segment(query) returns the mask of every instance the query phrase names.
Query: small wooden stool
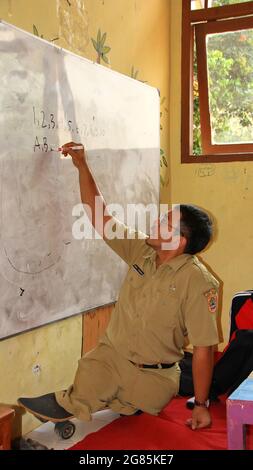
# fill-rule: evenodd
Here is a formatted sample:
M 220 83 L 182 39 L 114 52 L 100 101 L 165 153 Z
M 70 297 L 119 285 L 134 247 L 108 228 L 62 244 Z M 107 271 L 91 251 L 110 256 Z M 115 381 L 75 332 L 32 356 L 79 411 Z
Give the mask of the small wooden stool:
M 0 407 L 0 450 L 10 450 L 11 448 L 11 424 L 15 413 L 13 409 L 7 407 L 1 406 Z
M 226 402 L 227 412 L 227 425 L 228 447 L 229 450 L 241 450 L 245 449 L 246 424 L 253 424 L 253 379 L 247 378 L 228 398 Z

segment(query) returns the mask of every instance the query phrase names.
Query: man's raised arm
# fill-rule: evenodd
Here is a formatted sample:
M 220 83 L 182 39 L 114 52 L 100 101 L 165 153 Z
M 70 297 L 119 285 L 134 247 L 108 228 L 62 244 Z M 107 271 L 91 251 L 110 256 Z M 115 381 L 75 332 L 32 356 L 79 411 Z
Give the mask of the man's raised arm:
M 62 146 L 62 152 L 64 156 L 71 155 L 74 166 L 78 169 L 79 173 L 79 178 L 81 198 L 83 204 L 88 205 L 91 210 L 86 212 L 88 216 L 92 215 L 91 221 L 93 226 L 102 238 L 104 238 L 104 230 L 105 224 L 113 218 L 109 215 L 105 215 L 106 206 L 103 197 L 100 192 L 97 186 L 89 168 L 86 159 L 84 147 L 78 150 L 72 148 L 75 147 L 82 147 L 82 144 L 78 144 L 73 142 L 69 142 Z M 96 198 L 100 198 L 101 206 L 103 209 L 103 224 L 97 223 L 95 227 L 95 210 Z

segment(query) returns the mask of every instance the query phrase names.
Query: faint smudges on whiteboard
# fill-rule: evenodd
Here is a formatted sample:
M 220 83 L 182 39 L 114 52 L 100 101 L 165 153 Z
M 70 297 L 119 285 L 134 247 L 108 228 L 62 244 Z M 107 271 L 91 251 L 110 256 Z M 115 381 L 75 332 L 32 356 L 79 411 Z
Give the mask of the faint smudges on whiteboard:
M 21 321 L 27 321 L 27 317 L 26 313 L 22 312 L 17 312 L 17 313 L 16 315 L 18 320 Z
M 51 268 L 61 260 L 61 256 L 59 255 L 52 263 L 45 266 L 39 269 L 39 265 L 41 265 L 41 262 L 37 263 L 38 262 L 31 263 L 33 262 L 27 263 L 26 264 L 26 270 L 23 270 L 16 267 L 14 261 L 12 262 L 8 255 L 6 248 L 4 248 L 4 251 L 7 259 L 10 265 L 15 271 L 20 273 L 34 275 L 34 274 L 38 274 L 42 272 Z M 46 255 L 49 256 L 49 255 L 50 254 Z

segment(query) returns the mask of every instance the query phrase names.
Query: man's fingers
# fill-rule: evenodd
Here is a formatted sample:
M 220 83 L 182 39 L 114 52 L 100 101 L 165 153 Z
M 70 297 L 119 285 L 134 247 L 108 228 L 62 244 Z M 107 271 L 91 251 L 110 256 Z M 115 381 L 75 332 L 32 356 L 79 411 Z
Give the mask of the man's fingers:
M 82 143 L 70 142 L 69 142 L 62 145 L 61 150 L 63 156 L 66 157 L 69 155 L 71 156 L 73 164 L 79 169 L 83 166 L 85 165 L 85 151 L 84 147 Z
M 207 428 L 211 427 L 211 422 L 207 423 L 208 422 L 199 422 L 190 418 L 189 420 L 188 418 L 185 424 L 193 430 Z
M 71 156 L 71 152 L 67 150 L 64 148 L 63 150 L 62 148 L 62 153 L 65 157 L 69 155 L 70 154 Z
M 79 146 L 83 148 L 83 144 L 79 142 L 80 143 L 74 142 L 67 142 L 69 143 L 64 143 L 66 144 L 62 145 L 62 148 L 71 149 L 72 147 Z
M 196 419 L 193 418 L 192 421 L 191 425 L 191 429 L 194 430 L 198 428 L 199 426 L 199 424 Z
M 209 422 L 199 422 L 197 428 L 199 429 L 203 428 L 207 428 L 211 427 L 211 424 L 213 423 Z
M 187 419 L 186 424 L 189 427 L 193 430 L 197 429 L 199 427 L 197 421 L 191 418 L 189 419 Z
M 84 147 L 82 143 L 71 142 L 64 144 L 61 148 L 62 154 L 65 156 L 69 155 L 68 154 L 72 157 L 79 155 L 80 156 L 84 154 Z
M 65 148 L 77 145 L 81 145 L 74 142 L 67 142 L 69 143 L 65 143 L 62 147 L 62 148 L 66 147 Z

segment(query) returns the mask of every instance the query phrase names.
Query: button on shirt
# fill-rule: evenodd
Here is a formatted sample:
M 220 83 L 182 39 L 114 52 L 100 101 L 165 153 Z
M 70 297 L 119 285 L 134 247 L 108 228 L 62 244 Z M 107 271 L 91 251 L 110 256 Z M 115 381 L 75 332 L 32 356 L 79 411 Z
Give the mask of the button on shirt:
M 156 268 L 156 252 L 146 244 L 145 239 L 114 238 L 105 242 L 128 264 L 129 269 L 120 291 L 118 301 L 112 313 L 111 319 L 105 334 L 100 342 L 111 343 L 118 352 L 131 361 L 142 364 L 169 363 L 179 361 L 183 355 L 183 348 L 186 335 L 194 346 L 207 346 L 214 345 L 219 342 L 216 323 L 217 307 L 218 282 L 197 257 L 187 254 L 182 254 Z M 130 229 L 114 219 L 117 229 L 124 227 L 125 236 L 134 233 Z

